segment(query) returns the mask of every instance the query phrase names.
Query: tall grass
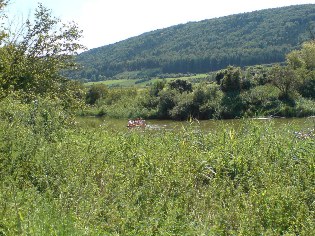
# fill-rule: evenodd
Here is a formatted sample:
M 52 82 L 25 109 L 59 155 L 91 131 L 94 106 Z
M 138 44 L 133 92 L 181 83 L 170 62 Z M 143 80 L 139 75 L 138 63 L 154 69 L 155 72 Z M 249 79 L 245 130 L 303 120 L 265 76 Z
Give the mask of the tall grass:
M 315 230 L 314 216 L 315 144 L 314 138 L 299 139 L 294 136 L 293 130 L 289 127 L 275 129 L 272 124 L 259 125 L 251 122 L 244 122 L 237 130 L 223 125 L 215 131 L 206 133 L 195 126 L 185 126 L 179 132 L 171 131 L 149 131 L 113 130 L 106 126 L 93 127 L 71 126 L 60 123 L 58 116 L 50 116 L 50 138 L 46 138 L 45 132 L 36 132 L 47 127 L 47 121 L 37 118 L 37 127 L 24 122 L 31 109 L 25 109 L 25 116 L 11 115 L 11 119 L 5 119 L 3 111 L 0 126 L 0 235 L 312 235 Z

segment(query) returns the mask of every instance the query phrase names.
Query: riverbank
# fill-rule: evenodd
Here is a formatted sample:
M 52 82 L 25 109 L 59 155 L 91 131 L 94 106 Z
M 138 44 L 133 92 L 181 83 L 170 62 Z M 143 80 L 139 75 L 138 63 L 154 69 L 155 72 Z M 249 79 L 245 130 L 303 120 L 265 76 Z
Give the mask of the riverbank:
M 298 94 L 291 95 L 292 97 L 286 99 L 282 98 L 279 90 L 270 84 L 262 85 L 258 85 L 250 89 L 239 92 L 233 92 L 225 93 L 221 90 L 219 85 L 212 83 L 196 84 L 192 91 L 180 92 L 174 89 L 170 89 L 167 84 L 161 91 L 154 92 L 154 87 L 140 90 L 130 88 L 118 89 L 111 89 L 107 90 L 107 95 L 99 99 L 95 104 L 84 107 L 78 114 L 84 116 L 105 116 L 111 118 L 132 118 L 141 117 L 145 119 L 158 119 L 187 120 L 192 117 L 199 120 L 220 119 L 250 118 L 261 117 L 307 117 L 315 115 L 315 103 L 314 99 L 302 97 Z
M 253 118 L 234 119 L 216 120 L 198 120 L 194 119 L 190 121 L 184 121 L 164 120 L 152 119 L 146 120 L 147 127 L 148 129 L 163 130 L 176 130 L 180 131 L 184 127 L 188 127 L 192 126 L 198 129 L 206 132 L 210 132 L 217 129 L 222 126 L 230 127 L 235 129 L 245 122 L 252 122 L 258 125 L 262 125 L 266 124 L 271 125 L 275 128 L 291 127 L 295 131 L 301 131 L 314 128 L 315 126 L 315 116 L 308 116 L 310 117 L 298 118 L 261 117 Z M 80 126 L 87 128 L 107 127 L 110 129 L 114 129 L 123 131 L 125 129 L 128 119 L 115 119 L 104 116 L 103 117 L 95 116 L 78 116 L 76 119 Z

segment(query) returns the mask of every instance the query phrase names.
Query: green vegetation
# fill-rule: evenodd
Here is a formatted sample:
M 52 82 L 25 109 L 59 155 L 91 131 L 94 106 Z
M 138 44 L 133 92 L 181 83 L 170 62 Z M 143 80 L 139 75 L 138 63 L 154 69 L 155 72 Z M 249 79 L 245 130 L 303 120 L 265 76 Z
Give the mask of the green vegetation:
M 0 57 L 1 61 L 0 74 L 0 98 L 6 97 L 12 93 L 22 93 L 22 100 L 27 101 L 33 100 L 38 96 L 56 98 L 62 99 L 65 103 L 65 106 L 72 106 L 75 100 L 79 100 L 82 92 L 80 84 L 62 77 L 59 73 L 63 70 L 76 68 L 76 64 L 74 58 L 78 51 L 84 48 L 82 45 L 78 44 L 78 40 L 81 36 L 81 32 L 75 23 L 68 24 L 62 24 L 59 19 L 52 17 L 50 10 L 39 4 L 34 15 L 34 21 L 27 20 L 21 23 L 21 29 L 17 32 L 10 32 L 14 29 L 2 29 L 3 36 L 1 40 Z M 1 1 L 0 7 L 5 7 L 7 1 Z
M 191 80 L 179 77 L 171 80 L 142 81 L 153 84 L 147 88 L 109 88 L 103 84 L 94 84 L 86 87 L 62 77 L 63 70 L 75 67 L 73 57 L 82 46 L 77 43 L 81 33 L 75 24 L 61 25 L 58 19 L 53 18 L 49 10 L 39 4 L 34 22 L 26 21 L 17 37 L 5 29 L 1 30 L 0 68 L 0 235 L 216 235 L 311 235 L 315 230 L 314 216 L 315 140 L 313 127 L 301 134 L 292 126 L 277 128 L 271 123 L 263 125 L 244 120 L 238 128 L 226 127 L 218 122 L 218 127 L 210 132 L 204 132 L 197 124 L 188 123 L 179 130 L 141 130 L 114 129 L 106 124 L 86 126 L 75 119 L 75 114 L 96 114 L 117 117 L 133 117 L 137 116 L 180 119 L 186 119 L 187 115 L 200 118 L 224 118 L 260 114 L 279 114 L 299 116 L 314 114 L 314 41 L 307 42 L 299 49 L 288 54 L 286 66 L 240 68 L 231 66 L 219 71 L 214 75 L 201 78 L 197 75 Z M 6 1 L 0 0 L 0 11 L 7 5 Z
M 99 98 L 90 103 L 87 95 L 86 101 L 92 106 L 84 110 L 82 114 L 105 115 L 116 118 L 139 117 L 165 119 L 186 120 L 190 117 L 201 119 L 221 119 L 247 117 L 264 116 L 301 117 L 315 115 L 315 79 L 314 69 L 315 41 L 308 41 L 303 44 L 300 50 L 294 50 L 286 55 L 286 63 L 282 65 L 256 66 L 251 66 L 244 69 L 231 66 L 211 74 L 191 77 L 182 77 L 170 79 L 157 79 L 145 81 L 151 85 L 147 88 L 137 89 L 141 86 L 124 87 L 108 89 L 105 97 L 98 93 Z M 87 86 L 89 94 L 105 83 L 100 82 Z
M 244 235 L 312 235 L 315 229 L 314 218 L 315 139 L 310 136 L 303 139 L 294 136 L 294 127 L 275 128 L 272 124 L 263 125 L 245 121 L 239 128 L 235 129 L 222 125 L 212 132 L 206 134 L 193 123 L 175 131 L 157 131 L 115 130 L 105 124 L 94 128 L 74 124 L 58 102 L 45 99 L 38 100 L 36 104 L 20 104 L 10 96 L 0 101 L 0 180 L 0 235 Z
M 212 77 L 213 73 L 191 74 L 184 74 L 178 73 L 180 74 L 166 74 L 163 76 L 161 76 L 153 78 L 147 78 L 125 79 L 113 79 L 101 81 L 92 82 L 88 82 L 84 83 L 85 86 L 89 86 L 94 85 L 101 84 L 105 85 L 110 88 L 127 88 L 131 87 L 140 88 L 149 87 L 153 85 L 155 83 L 159 81 L 171 82 L 171 81 L 176 79 L 187 80 L 195 83 L 203 81 L 209 81 Z
M 166 74 L 189 73 L 205 73 L 222 69 L 230 65 L 238 67 L 261 64 L 279 63 L 285 61 L 285 54 L 299 47 L 304 42 L 314 38 L 315 24 L 315 4 L 306 4 L 251 12 L 195 22 L 191 22 L 149 32 L 114 44 L 92 49 L 78 55 L 77 59 L 84 67 L 76 73 L 71 73 L 72 78 L 87 81 L 101 81 L 111 79 L 127 79 L 150 78 Z

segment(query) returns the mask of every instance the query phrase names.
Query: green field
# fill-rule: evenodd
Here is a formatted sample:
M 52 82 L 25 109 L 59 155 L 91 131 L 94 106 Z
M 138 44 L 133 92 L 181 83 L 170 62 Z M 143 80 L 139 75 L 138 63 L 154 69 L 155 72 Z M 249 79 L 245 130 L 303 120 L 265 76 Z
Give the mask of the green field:
M 210 76 L 207 74 L 199 74 L 195 75 L 189 76 L 174 78 L 163 78 L 165 79 L 154 78 L 146 81 L 140 82 L 143 80 L 141 79 L 116 79 L 103 81 L 95 82 L 88 82 L 84 84 L 87 86 L 88 86 L 96 84 L 103 84 L 109 87 L 145 87 L 149 85 L 150 84 L 152 84 L 157 81 L 164 80 L 168 82 L 177 79 L 186 80 L 190 81 L 191 80 L 202 79 L 208 77 L 206 76 Z

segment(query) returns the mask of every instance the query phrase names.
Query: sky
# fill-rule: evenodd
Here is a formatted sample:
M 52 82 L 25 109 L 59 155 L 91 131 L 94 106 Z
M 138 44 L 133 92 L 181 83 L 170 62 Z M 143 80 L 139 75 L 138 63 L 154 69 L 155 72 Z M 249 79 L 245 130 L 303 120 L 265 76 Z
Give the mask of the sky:
M 83 32 L 83 36 L 81 43 L 89 49 L 111 44 L 150 31 L 184 23 L 208 19 L 235 14 L 270 8 L 301 4 L 311 3 L 315 4 L 315 0 L 220 0 L 216 1 L 206 0 L 10 0 L 10 5 L 6 8 L 7 13 L 11 19 L 17 19 L 21 21 L 32 14 L 40 1 L 46 7 L 52 10 L 52 15 L 59 18 L 64 22 L 75 21 Z

